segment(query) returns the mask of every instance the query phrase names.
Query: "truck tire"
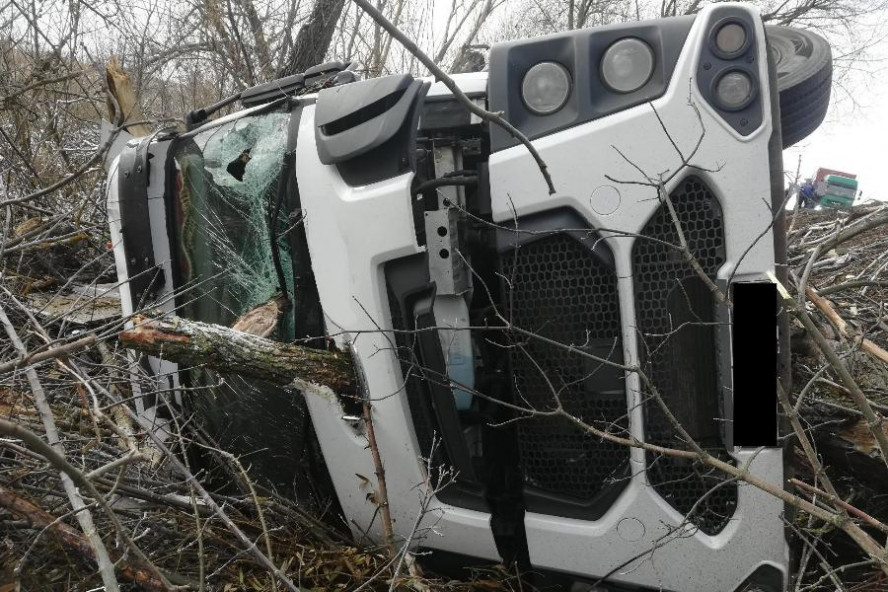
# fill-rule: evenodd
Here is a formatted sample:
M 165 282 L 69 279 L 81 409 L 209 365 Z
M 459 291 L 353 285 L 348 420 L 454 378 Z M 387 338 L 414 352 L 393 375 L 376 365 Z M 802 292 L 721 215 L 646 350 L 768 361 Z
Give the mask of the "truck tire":
M 766 29 L 769 50 L 772 55 L 776 70 L 779 99 L 783 148 L 787 148 L 801 141 L 809 135 L 822 123 L 829 105 L 831 90 L 832 69 L 831 50 L 827 41 L 813 32 L 781 26 L 768 25 Z

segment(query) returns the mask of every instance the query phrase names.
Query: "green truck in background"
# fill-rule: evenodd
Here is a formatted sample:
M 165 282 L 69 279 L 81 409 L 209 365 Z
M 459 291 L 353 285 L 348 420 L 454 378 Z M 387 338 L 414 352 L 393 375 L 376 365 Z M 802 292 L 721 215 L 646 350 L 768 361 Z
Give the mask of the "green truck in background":
M 844 176 L 832 174 L 825 177 L 820 194 L 820 205 L 825 208 L 851 208 L 858 192 L 858 182 L 856 179 Z
M 811 184 L 815 194 L 813 198 L 813 204 L 807 207 L 813 207 L 818 203 L 822 208 L 841 209 L 851 208 L 858 193 L 858 184 L 857 175 L 837 170 L 820 167 Z

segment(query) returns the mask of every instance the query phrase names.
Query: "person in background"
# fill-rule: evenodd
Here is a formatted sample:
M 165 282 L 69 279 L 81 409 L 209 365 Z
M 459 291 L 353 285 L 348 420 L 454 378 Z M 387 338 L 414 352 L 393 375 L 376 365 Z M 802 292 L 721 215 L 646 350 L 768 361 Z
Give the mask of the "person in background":
M 814 185 L 812 179 L 807 179 L 805 183 L 800 187 L 799 193 L 800 207 L 806 209 L 813 209 L 817 204 L 817 197 Z

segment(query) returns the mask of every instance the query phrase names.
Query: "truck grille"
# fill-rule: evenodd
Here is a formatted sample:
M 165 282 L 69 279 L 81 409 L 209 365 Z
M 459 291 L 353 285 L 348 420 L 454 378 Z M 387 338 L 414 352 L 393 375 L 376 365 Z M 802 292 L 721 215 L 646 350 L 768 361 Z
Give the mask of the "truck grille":
M 558 233 L 525 244 L 505 255 L 503 273 L 509 279 L 506 292 L 513 324 L 540 336 L 622 364 L 621 325 L 616 272 L 588 247 L 569 235 Z M 560 515 L 595 517 L 604 513 L 608 502 L 594 504 L 596 496 L 612 499 L 606 490 L 621 489 L 620 482 L 628 471 L 629 449 L 592 436 L 562 417 L 535 418 L 518 421 L 518 442 L 521 466 L 527 491 L 540 493 L 541 504 L 531 495 L 525 496 L 528 510 Z M 566 411 L 587 423 L 622 434 L 627 428 L 627 406 L 623 372 L 558 346 L 514 334 L 510 352 L 516 404 L 540 410 L 554 409 L 557 393 Z M 593 243 L 597 237 L 587 238 L 584 242 Z
M 730 460 L 721 440 L 718 419 L 721 415 L 715 299 L 706 284 L 683 257 L 678 233 L 667 206 L 663 204 L 648 222 L 635 242 L 632 253 L 639 348 L 642 367 L 672 413 L 694 439 L 712 454 L 724 460 Z M 736 483 L 726 483 L 720 474 L 698 463 L 647 453 L 647 477 L 654 489 L 676 509 L 688 518 L 703 532 L 713 534 L 725 527 L 737 504 Z M 721 207 L 709 188 L 697 177 L 688 177 L 670 195 L 690 251 L 709 278 L 713 279 L 725 260 L 724 229 Z M 646 439 L 649 443 L 686 449 L 651 392 L 646 391 L 644 404 Z

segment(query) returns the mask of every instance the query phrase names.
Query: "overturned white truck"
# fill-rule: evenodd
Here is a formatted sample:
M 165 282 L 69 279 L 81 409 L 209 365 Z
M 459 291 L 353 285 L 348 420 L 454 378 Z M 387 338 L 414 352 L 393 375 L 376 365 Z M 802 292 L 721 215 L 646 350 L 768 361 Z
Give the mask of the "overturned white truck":
M 192 319 L 225 324 L 271 297 L 289 301 L 272 338 L 352 350 L 363 397 L 371 399 L 396 535 L 404 540 L 413 530 L 428 465 L 453 467 L 456 481 L 436 494 L 413 545 L 459 561 L 512 561 L 590 590 L 784 591 L 791 566 L 783 502 L 756 488 L 729 478 L 699 462 L 620 444 L 589 432 L 582 423 L 623 439 L 688 450 L 656 396 L 705 452 L 782 487 L 786 454 L 779 444 L 775 390 L 780 361 L 788 353 L 772 280 L 784 274 L 782 149 L 811 133 L 822 120 L 830 97 L 830 47 L 813 33 L 764 26 L 755 8 L 718 2 L 691 16 L 583 30 L 494 45 L 486 72 L 453 77 L 471 101 L 503 116 L 530 139 L 552 174 L 552 194 L 528 149 L 508 133 L 471 113 L 440 83 L 406 74 L 362 81 L 343 64 L 332 63 L 240 93 L 241 111 L 207 122 L 210 109 L 189 113 L 190 130 L 131 141 L 112 167 L 108 199 L 113 241 L 126 315 L 153 306 Z M 157 379 L 136 402 L 147 422 L 163 418 L 155 393 L 201 386 L 175 403 L 199 414 L 214 437 L 240 453 L 269 484 L 298 496 L 328 480 L 356 539 L 380 538 L 378 512 L 361 477 L 375 473 L 359 413 L 349 398 L 300 397 L 268 385 L 150 358 L 144 367 Z

